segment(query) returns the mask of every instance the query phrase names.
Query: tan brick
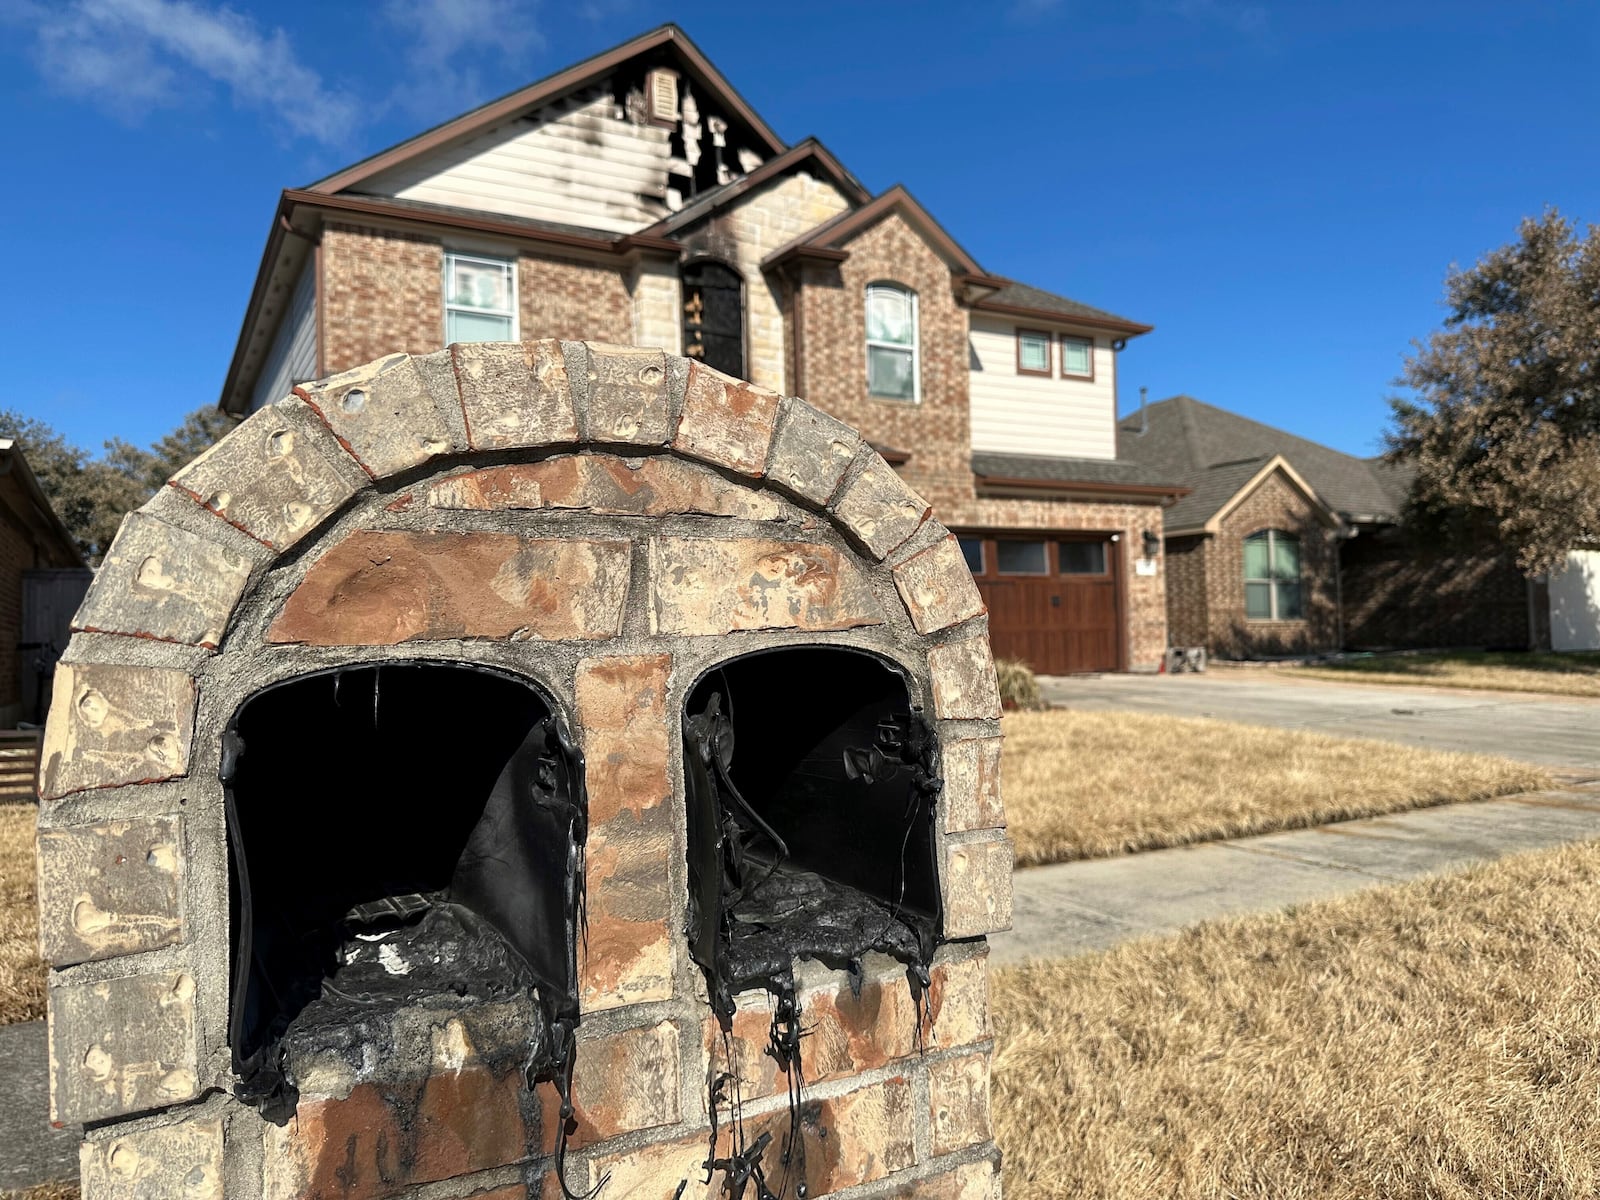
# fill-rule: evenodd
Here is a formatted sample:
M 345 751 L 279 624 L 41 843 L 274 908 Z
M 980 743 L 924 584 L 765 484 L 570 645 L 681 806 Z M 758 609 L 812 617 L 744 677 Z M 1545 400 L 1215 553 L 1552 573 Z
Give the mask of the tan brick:
M 349 535 L 317 561 L 287 601 L 268 632 L 269 642 L 320 645 L 391 645 L 412 641 L 478 637 L 512 639 L 596 639 L 620 633 L 631 567 L 631 545 L 624 541 L 524 538 L 509 534 L 360 530 Z
M 1002 835 L 977 841 L 947 844 L 941 882 L 944 895 L 944 935 L 948 938 L 964 938 L 984 935 L 1009 929 L 1012 921 L 1012 878 L 1014 855 L 1012 843 Z
M 180 902 L 185 858 L 182 819 L 176 816 L 40 830 L 38 839 L 39 901 L 41 913 L 41 953 L 46 962 L 59 966 L 139 952 L 177 943 L 184 936 Z
M 832 498 L 848 468 L 862 447 L 861 437 L 853 429 L 800 399 L 785 399 L 781 420 L 772 445 L 767 471 L 768 480 L 821 508 Z
M 836 630 L 882 623 L 882 609 L 866 578 L 854 561 L 827 545 L 754 539 L 659 538 L 651 542 L 652 619 L 655 631 L 673 634 L 721 634 L 739 630 L 794 628 L 815 631 Z
M 223 1128 L 220 1120 L 190 1120 L 178 1125 L 139 1130 L 85 1142 L 80 1147 L 80 1176 L 83 1200 L 224 1200 L 223 1165 Z
M 928 655 L 935 713 L 941 719 L 998 719 L 1002 713 L 994 665 L 986 633 L 968 638 L 931 649 Z
M 929 1065 L 930 1121 L 933 1154 L 940 1155 L 951 1153 L 992 1140 L 990 1110 L 989 1059 L 988 1053 L 976 1053 L 938 1062 Z
M 997 737 L 945 741 L 942 753 L 942 770 L 944 778 L 945 832 L 956 832 L 1003 827 L 1005 820 L 1002 799 L 1002 739 Z
M 421 356 L 444 346 L 443 251 L 439 237 L 368 227 L 330 220 L 324 224 L 321 241 L 322 259 L 321 281 L 323 369 L 329 372 L 343 371 L 399 350 Z
M 381 478 L 418 465 L 438 455 L 467 448 L 456 444 L 438 402 L 410 355 L 395 353 L 296 390 L 317 412 L 349 452 L 374 476 Z M 446 401 L 457 402 L 453 387 Z
M 251 573 L 251 562 L 216 543 L 141 512 L 132 512 L 124 520 L 73 623 L 73 629 L 137 636 L 216 648 Z
M 195 982 L 187 973 L 173 972 L 115 978 L 95 983 L 57 983 L 48 989 L 52 1122 L 75 1124 L 178 1104 L 194 1098 L 200 1091 L 196 1045 Z
M 671 657 L 666 654 L 588 658 L 579 662 L 575 692 L 584 748 L 589 819 L 592 826 L 603 826 L 621 813 L 632 813 L 636 818 L 666 802 L 672 793 L 671 748 L 675 723 L 667 711 L 666 696 Z
M 916 1162 L 913 1140 L 914 1102 L 909 1078 L 897 1075 L 830 1099 L 805 1101 L 801 1109 L 801 1134 L 804 1144 L 804 1179 L 809 1195 L 818 1197 L 877 1180 L 912 1166 Z M 752 1141 L 763 1131 L 772 1133 L 772 1145 L 763 1159 L 773 1176 L 781 1175 L 780 1152 L 790 1124 L 786 1109 L 745 1123 L 747 1138 Z
M 578 1128 L 570 1144 L 573 1149 L 625 1133 L 677 1123 L 681 1117 L 681 1083 L 678 1027 L 670 1021 L 651 1026 L 585 1039 L 578 1045 L 573 1086 L 573 1095 Z
M 585 441 L 660 446 L 672 437 L 672 410 L 667 358 L 663 351 L 592 342 L 583 346 L 587 385 L 579 412 L 580 433 Z M 569 343 L 565 348 L 568 358 L 568 374 L 573 374 L 581 348 Z
M 884 1194 L 884 1200 L 1001 1200 L 1001 1175 L 998 1157 L 960 1165 L 917 1180 Z
M 721 1172 L 716 1172 L 710 1184 L 705 1183 L 706 1173 L 704 1167 L 709 1149 L 707 1136 L 698 1135 L 654 1144 L 625 1152 L 597 1155 L 589 1167 L 590 1179 L 597 1183 L 604 1177 L 608 1180 L 599 1195 L 608 1200 L 709 1200 L 723 1196 Z
M 894 570 L 895 583 L 916 630 L 924 634 L 936 632 L 983 614 L 986 610 L 956 538 L 950 535 L 912 556 Z
M 356 486 L 340 468 L 339 459 L 350 460 L 304 401 L 293 397 L 260 409 L 174 476 L 171 482 L 206 507 L 272 548 L 284 550 L 299 542 L 354 494 Z
M 48 801 L 81 790 L 182 777 L 188 773 L 196 699 L 196 683 L 184 670 L 62 662 L 56 669 L 49 717 L 41 749 L 40 796 Z
M 960 959 L 951 959 L 937 964 L 930 973 L 930 983 L 926 997 L 929 1047 L 951 1049 L 985 1040 L 990 1036 L 988 997 L 988 965 L 986 956 L 981 955 Z
M 673 930 L 679 926 L 684 903 L 672 886 L 670 872 L 674 846 L 672 814 L 668 806 L 658 806 L 637 814 L 625 811 L 601 825 L 591 827 L 586 849 L 587 935 L 579 954 L 582 1008 L 586 1012 L 672 997 Z
M 471 447 L 481 450 L 533 447 L 577 441 L 578 432 L 565 364 L 559 342 L 548 340 L 517 343 L 454 344 L 451 349 Z
M 672 446 L 682 453 L 746 475 L 760 476 L 765 469 L 781 398 L 775 393 L 737 380 L 696 362 L 691 364 L 681 420 Z
M 930 513 L 928 503 L 910 489 L 874 451 L 862 450 L 868 457 L 866 467 L 847 485 L 832 505 L 835 519 L 875 557 L 881 559 L 906 542 L 917 530 Z
M 558 456 L 544 461 L 488 468 L 445 477 L 427 488 L 427 502 L 434 508 L 489 511 L 558 509 L 579 510 L 608 515 L 660 516 L 689 513 L 763 521 L 780 519 L 784 509 L 776 496 L 733 483 L 710 471 L 675 458 L 659 457 L 632 459 L 587 454 Z

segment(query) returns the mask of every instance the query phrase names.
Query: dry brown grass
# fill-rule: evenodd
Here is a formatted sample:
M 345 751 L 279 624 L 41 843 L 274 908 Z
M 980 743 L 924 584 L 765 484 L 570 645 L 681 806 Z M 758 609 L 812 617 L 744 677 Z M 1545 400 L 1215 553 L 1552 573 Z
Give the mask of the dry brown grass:
M 35 832 L 38 810 L 34 803 L 0 803 L 0 1025 L 36 1019 L 44 1015 L 45 970 L 38 956 L 35 869 Z
M 1478 799 L 1552 786 L 1549 775 L 1538 768 L 1494 757 L 1422 750 L 1384 742 L 1340 738 L 1215 721 L 1150 715 L 1056 710 L 1005 716 L 1004 799 L 1019 866 L 1121 853 L 1316 824 L 1448 802 Z
M 998 971 L 992 984 L 997 1040 L 993 1097 L 1008 1200 L 1247 1198 L 1322 1200 L 1590 1197 L 1600 1188 L 1600 844 L 1591 843 L 1508 858 L 1467 872 L 1370 890 L 1283 914 L 1210 922 L 1173 937 L 1143 939 L 1102 954 Z
M 1401 685 L 1425 685 L 1470 689 L 1545 693 L 1581 697 L 1600 697 L 1600 653 L 1445 652 L 1357 658 L 1305 667 L 1279 668 L 1295 676 L 1352 682 Z
M 0 1194 L 0 1200 L 79 1200 L 80 1192 L 78 1183 L 57 1183 L 42 1185 L 19 1191 L 7 1191 Z

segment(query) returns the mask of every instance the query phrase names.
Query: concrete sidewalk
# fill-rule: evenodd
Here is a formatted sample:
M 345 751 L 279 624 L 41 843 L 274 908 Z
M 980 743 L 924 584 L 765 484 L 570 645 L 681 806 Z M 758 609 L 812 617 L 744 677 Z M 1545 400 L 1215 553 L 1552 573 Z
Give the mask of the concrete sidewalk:
M 42 1020 L 0 1027 L 0 1192 L 63 1180 L 76 1180 L 78 1173 L 78 1130 L 52 1130 L 48 1123 L 47 1049 L 45 1024 Z
M 1105 948 L 1144 934 L 1167 933 L 1209 918 L 1266 911 L 1530 850 L 1600 837 L 1600 787 L 1600 783 L 1488 801 L 1457 804 L 1262 836 L 1019 870 L 1014 877 L 1014 929 L 990 939 L 994 963 L 1077 954 Z

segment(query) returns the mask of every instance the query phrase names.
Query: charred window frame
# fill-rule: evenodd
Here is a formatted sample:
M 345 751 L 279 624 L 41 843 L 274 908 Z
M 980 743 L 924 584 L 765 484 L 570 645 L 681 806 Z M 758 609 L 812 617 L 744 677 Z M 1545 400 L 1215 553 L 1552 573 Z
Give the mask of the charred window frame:
M 682 336 L 685 355 L 737 379 L 746 379 L 745 356 L 745 303 L 743 278 L 730 265 L 715 259 L 698 259 L 684 265 L 680 271 L 682 298 Z

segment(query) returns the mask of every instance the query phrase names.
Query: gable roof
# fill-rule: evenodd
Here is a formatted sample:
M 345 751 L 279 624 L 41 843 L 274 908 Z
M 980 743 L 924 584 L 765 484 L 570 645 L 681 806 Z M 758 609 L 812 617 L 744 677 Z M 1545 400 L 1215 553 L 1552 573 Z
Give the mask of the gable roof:
M 667 237 L 722 208 L 766 183 L 790 172 L 808 168 L 832 181 L 853 204 L 864 205 L 871 199 L 871 194 L 817 138 L 808 137 L 788 150 L 767 160 L 748 173 L 697 196 L 680 210 L 641 230 L 638 236 Z
M 660 46 L 669 46 L 681 60 L 688 75 L 742 120 L 773 155 L 783 152 L 785 144 L 676 24 L 666 24 L 416 135 L 311 184 L 305 191 L 326 195 L 354 188 L 378 173 L 473 136 L 521 114 L 546 105 L 601 78 L 620 64 Z
M 6 489 L 0 489 L 4 502 L 33 533 L 36 546 L 43 560 L 37 565 L 60 567 L 84 567 L 85 561 L 78 544 L 45 494 L 16 439 L 9 437 L 0 437 L 0 478 L 8 477 L 14 483 L 23 503 L 15 504 Z
M 842 260 L 847 254 L 841 250 L 842 244 L 863 230 L 892 213 L 898 213 L 919 230 L 929 242 L 958 272 L 978 276 L 983 273 L 976 260 L 952 238 L 902 184 L 896 184 L 863 206 L 840 214 L 774 251 L 761 261 L 762 270 L 770 270 L 793 258 L 816 257 Z
M 1199 531 L 1230 506 L 1235 497 L 1250 489 L 1280 458 L 1313 498 L 1346 520 L 1390 523 L 1398 518 L 1408 481 L 1405 473 L 1389 467 L 1380 460 L 1355 457 L 1181 394 L 1146 407 L 1143 417 L 1137 412 L 1123 419 L 1118 426 L 1118 458 L 1140 463 L 1189 486 L 1192 491 L 1166 512 L 1168 532 Z
M 1035 287 L 1006 279 L 999 289 L 974 301 L 972 307 L 979 310 L 1087 325 L 1120 332 L 1127 336 L 1135 336 L 1152 331 L 1152 327 Z

